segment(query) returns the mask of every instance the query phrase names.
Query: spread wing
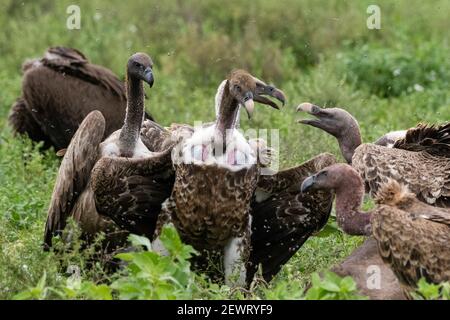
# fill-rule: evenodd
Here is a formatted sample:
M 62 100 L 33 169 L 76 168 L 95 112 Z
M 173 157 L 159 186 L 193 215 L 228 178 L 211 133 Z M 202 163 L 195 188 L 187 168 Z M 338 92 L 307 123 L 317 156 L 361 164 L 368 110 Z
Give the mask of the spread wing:
M 130 232 L 146 236 L 152 238 L 162 203 L 170 196 L 174 180 L 174 174 L 170 160 L 171 148 L 144 159 L 114 158 L 106 157 L 99 160 L 92 172 L 92 180 L 91 184 L 94 195 L 97 210 L 101 214 L 109 217 L 120 227 Z
M 334 155 L 325 153 L 318 156 L 297 167 L 281 171 L 273 175 L 260 176 L 254 199 L 251 206 L 252 226 L 250 263 L 247 273 L 247 278 L 250 282 L 259 265 L 262 265 L 262 275 L 268 282 L 298 250 L 311 235 L 319 230 L 326 224 L 331 210 L 333 198 L 331 193 L 319 191 L 310 192 L 303 194 L 299 191 L 301 184 L 305 178 L 336 162 Z
M 52 237 L 60 233 L 64 228 L 67 220 L 80 195 L 86 187 L 90 178 L 91 171 L 98 158 L 99 151 L 98 149 L 104 133 L 105 127 L 105 120 L 101 113 L 96 110 L 87 115 L 76 132 L 71 141 L 60 166 L 53 191 L 48 213 L 44 236 L 44 241 L 47 246 L 51 246 Z

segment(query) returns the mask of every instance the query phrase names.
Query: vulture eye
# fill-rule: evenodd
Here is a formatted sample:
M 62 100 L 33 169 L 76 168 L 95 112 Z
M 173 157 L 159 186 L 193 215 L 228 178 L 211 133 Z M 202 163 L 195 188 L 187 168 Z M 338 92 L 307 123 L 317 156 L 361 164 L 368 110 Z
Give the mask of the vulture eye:
M 326 177 L 327 175 L 327 171 L 322 171 L 317 175 L 319 176 Z
M 237 92 L 241 92 L 241 87 L 239 85 L 235 85 L 235 89 Z

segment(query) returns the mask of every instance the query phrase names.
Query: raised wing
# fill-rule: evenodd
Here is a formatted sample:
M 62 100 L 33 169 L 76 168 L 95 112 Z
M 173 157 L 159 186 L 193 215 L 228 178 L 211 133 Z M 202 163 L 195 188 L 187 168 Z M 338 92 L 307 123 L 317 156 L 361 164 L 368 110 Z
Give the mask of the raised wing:
M 61 233 L 65 226 L 68 218 L 80 195 L 86 187 L 90 178 L 91 172 L 98 158 L 99 152 L 99 144 L 101 143 L 105 128 L 105 119 L 99 111 L 90 112 L 83 121 L 73 137 L 66 152 L 59 169 L 50 204 L 48 211 L 48 215 L 44 235 L 44 241 L 47 246 L 51 246 L 52 242 L 52 237 Z

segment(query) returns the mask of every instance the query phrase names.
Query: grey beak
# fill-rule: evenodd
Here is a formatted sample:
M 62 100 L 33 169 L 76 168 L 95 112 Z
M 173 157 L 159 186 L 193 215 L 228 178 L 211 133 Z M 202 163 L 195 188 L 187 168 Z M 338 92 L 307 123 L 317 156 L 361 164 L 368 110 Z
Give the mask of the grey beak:
M 149 84 L 150 88 L 153 86 L 154 82 L 153 72 L 151 68 L 149 67 L 147 67 L 144 72 L 144 78 L 143 80 Z
M 314 175 L 307 178 L 302 182 L 301 189 L 301 193 L 305 193 L 311 189 L 314 186 L 315 182 L 315 175 Z

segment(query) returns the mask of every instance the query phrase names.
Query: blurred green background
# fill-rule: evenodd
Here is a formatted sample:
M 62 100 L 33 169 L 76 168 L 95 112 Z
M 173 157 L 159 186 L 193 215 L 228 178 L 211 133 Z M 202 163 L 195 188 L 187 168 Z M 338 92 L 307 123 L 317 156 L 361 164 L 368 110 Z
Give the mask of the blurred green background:
M 280 113 L 259 106 L 251 123 L 243 116 L 242 127 L 275 128 L 280 130 L 280 158 L 282 168 L 297 164 L 325 150 L 339 155 L 336 142 L 324 133 L 295 123 L 295 106 L 306 101 L 328 106 L 339 106 L 347 109 L 359 120 L 364 140 L 372 141 L 388 131 L 408 128 L 420 121 L 441 122 L 450 119 L 450 60 L 449 56 L 450 0 L 422 1 L 414 0 L 380 1 L 309 0 L 149 1 L 24 1 L 0 0 L 0 245 L 0 298 L 9 298 L 16 292 L 35 284 L 45 269 L 50 274 L 48 282 L 58 282 L 57 268 L 52 256 L 41 252 L 40 244 L 47 207 L 59 162 L 52 150 L 41 154 L 27 138 L 13 138 L 6 122 L 9 108 L 21 91 L 21 64 L 25 59 L 39 57 L 49 46 L 62 45 L 79 49 L 94 63 L 106 66 L 123 78 L 127 59 L 135 51 L 144 51 L 151 55 L 155 63 L 155 86 L 148 90 L 147 108 L 162 125 L 174 122 L 210 121 L 214 118 L 213 101 L 217 86 L 232 68 L 245 68 L 258 77 L 284 90 L 288 98 L 286 107 Z M 334 232 L 329 237 L 312 237 L 283 271 L 273 284 L 283 286 L 298 280 L 303 285 L 311 272 L 326 269 L 347 255 L 362 240 Z M 81 10 L 81 30 L 66 29 L 67 6 L 77 4 Z M 377 4 L 381 10 L 381 30 L 369 30 L 365 24 L 369 15 L 366 11 L 369 4 Z

